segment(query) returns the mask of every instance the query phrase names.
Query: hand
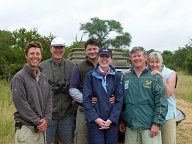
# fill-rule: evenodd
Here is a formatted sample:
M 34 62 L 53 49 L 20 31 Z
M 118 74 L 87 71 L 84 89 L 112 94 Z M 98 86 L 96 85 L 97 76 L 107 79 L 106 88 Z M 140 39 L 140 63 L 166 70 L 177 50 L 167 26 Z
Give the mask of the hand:
M 108 119 L 105 123 L 106 128 L 107 127 L 110 127 L 110 125 L 112 122 L 112 121 Z
M 116 95 L 112 94 L 109 100 L 111 104 L 114 104 L 115 102 L 115 96 Z
M 151 73 L 152 75 L 157 74 L 163 79 L 164 77 L 160 71 L 158 70 L 153 70 Z
M 104 126 L 106 125 L 103 126 L 99 128 L 100 130 L 109 129 L 109 126 Z
M 102 129 L 100 130 L 105 129 L 111 128 L 110 127 L 110 123 L 111 125 L 112 121 L 108 119 L 109 120 L 105 121 L 105 124 L 101 127 L 98 129 Z
M 127 69 L 126 73 L 130 73 L 132 71 L 129 69 Z
M 126 129 L 125 123 L 121 120 L 120 120 L 119 124 L 119 128 L 120 132 L 124 133 Z
M 96 118 L 98 119 L 94 120 L 96 124 L 97 123 L 99 125 L 99 129 L 102 129 L 100 130 L 104 129 L 108 129 L 110 127 L 105 125 L 107 124 L 105 124 L 106 122 L 100 118 Z
M 97 98 L 93 96 L 91 100 L 91 101 L 94 106 L 97 102 Z
M 154 75 L 155 74 L 159 74 L 160 72 L 159 71 L 155 69 L 156 70 L 152 70 L 151 74 Z
M 37 126 L 37 129 L 40 131 L 38 132 L 43 132 L 47 129 L 48 125 L 47 121 L 44 119 L 42 119 L 38 122 L 41 124 Z
M 159 131 L 159 127 L 158 126 L 153 124 L 151 128 L 150 135 L 150 137 L 154 138 L 153 137 L 158 135 Z
M 99 127 L 101 127 L 105 125 L 105 121 L 100 118 L 98 118 L 93 121 L 97 124 L 98 124 Z

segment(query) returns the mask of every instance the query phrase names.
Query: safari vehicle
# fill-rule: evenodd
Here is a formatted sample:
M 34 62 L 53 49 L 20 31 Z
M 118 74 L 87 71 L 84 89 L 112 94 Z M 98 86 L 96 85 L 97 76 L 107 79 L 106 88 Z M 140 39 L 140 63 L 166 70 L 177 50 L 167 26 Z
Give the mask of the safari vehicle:
M 113 53 L 113 64 L 112 62 L 113 67 L 117 70 L 116 71 L 122 74 L 124 74 L 127 69 L 131 66 L 130 63 L 130 58 L 123 52 L 125 51 L 119 48 L 114 48 L 112 49 L 111 49 Z M 68 59 L 72 60 L 73 62 L 77 64 L 84 60 L 85 58 L 85 52 L 83 48 L 72 48 L 68 56 Z

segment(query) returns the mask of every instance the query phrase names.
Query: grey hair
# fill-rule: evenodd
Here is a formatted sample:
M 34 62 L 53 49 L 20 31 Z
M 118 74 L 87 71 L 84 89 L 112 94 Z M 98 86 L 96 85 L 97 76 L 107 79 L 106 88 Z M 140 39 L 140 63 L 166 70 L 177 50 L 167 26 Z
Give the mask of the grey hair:
M 161 63 L 163 63 L 163 59 L 161 53 L 157 51 L 153 51 L 155 52 L 151 52 L 149 55 L 149 61 L 152 59 L 154 59 Z
M 132 54 L 138 51 L 140 51 L 144 54 L 143 55 L 147 56 L 148 55 L 146 51 L 145 51 L 143 47 L 139 46 L 136 46 L 132 48 L 131 53 Z

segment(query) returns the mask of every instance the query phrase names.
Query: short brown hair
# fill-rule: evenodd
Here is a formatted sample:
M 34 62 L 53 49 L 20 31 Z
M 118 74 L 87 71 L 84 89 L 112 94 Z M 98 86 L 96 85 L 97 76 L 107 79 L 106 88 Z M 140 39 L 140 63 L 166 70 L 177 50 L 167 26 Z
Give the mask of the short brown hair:
M 100 49 L 101 45 L 100 47 L 100 43 L 97 39 L 93 38 L 90 38 L 90 39 L 86 41 L 85 45 L 85 49 L 86 49 L 88 45 L 94 45 L 99 47 Z
M 43 50 L 42 46 L 40 42 L 31 42 L 27 44 L 25 48 L 25 55 L 27 55 L 30 48 L 35 47 L 35 48 L 39 48 L 41 51 L 42 54 Z
M 144 52 L 143 53 L 143 55 L 147 56 L 148 54 L 144 49 L 144 48 L 140 46 L 136 46 L 132 48 L 131 53 L 132 54 L 138 51 Z

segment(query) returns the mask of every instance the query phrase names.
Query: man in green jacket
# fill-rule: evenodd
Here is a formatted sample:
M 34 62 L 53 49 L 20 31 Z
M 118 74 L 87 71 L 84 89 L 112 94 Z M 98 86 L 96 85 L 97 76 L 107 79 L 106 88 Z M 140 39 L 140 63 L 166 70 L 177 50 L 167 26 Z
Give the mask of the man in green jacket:
M 167 113 L 167 102 L 163 82 L 161 78 L 158 74 L 152 75 L 151 72 L 150 67 L 147 66 L 147 58 L 148 60 L 147 52 L 141 47 L 134 47 L 131 51 L 131 58 L 133 65 L 131 72 L 124 75 L 122 82 L 123 83 L 124 99 L 123 109 L 121 113 L 121 117 L 122 121 L 120 122 L 119 127 L 121 132 L 125 132 L 125 143 L 138 144 L 161 144 L 161 133 L 160 129 L 165 122 L 165 117 Z

